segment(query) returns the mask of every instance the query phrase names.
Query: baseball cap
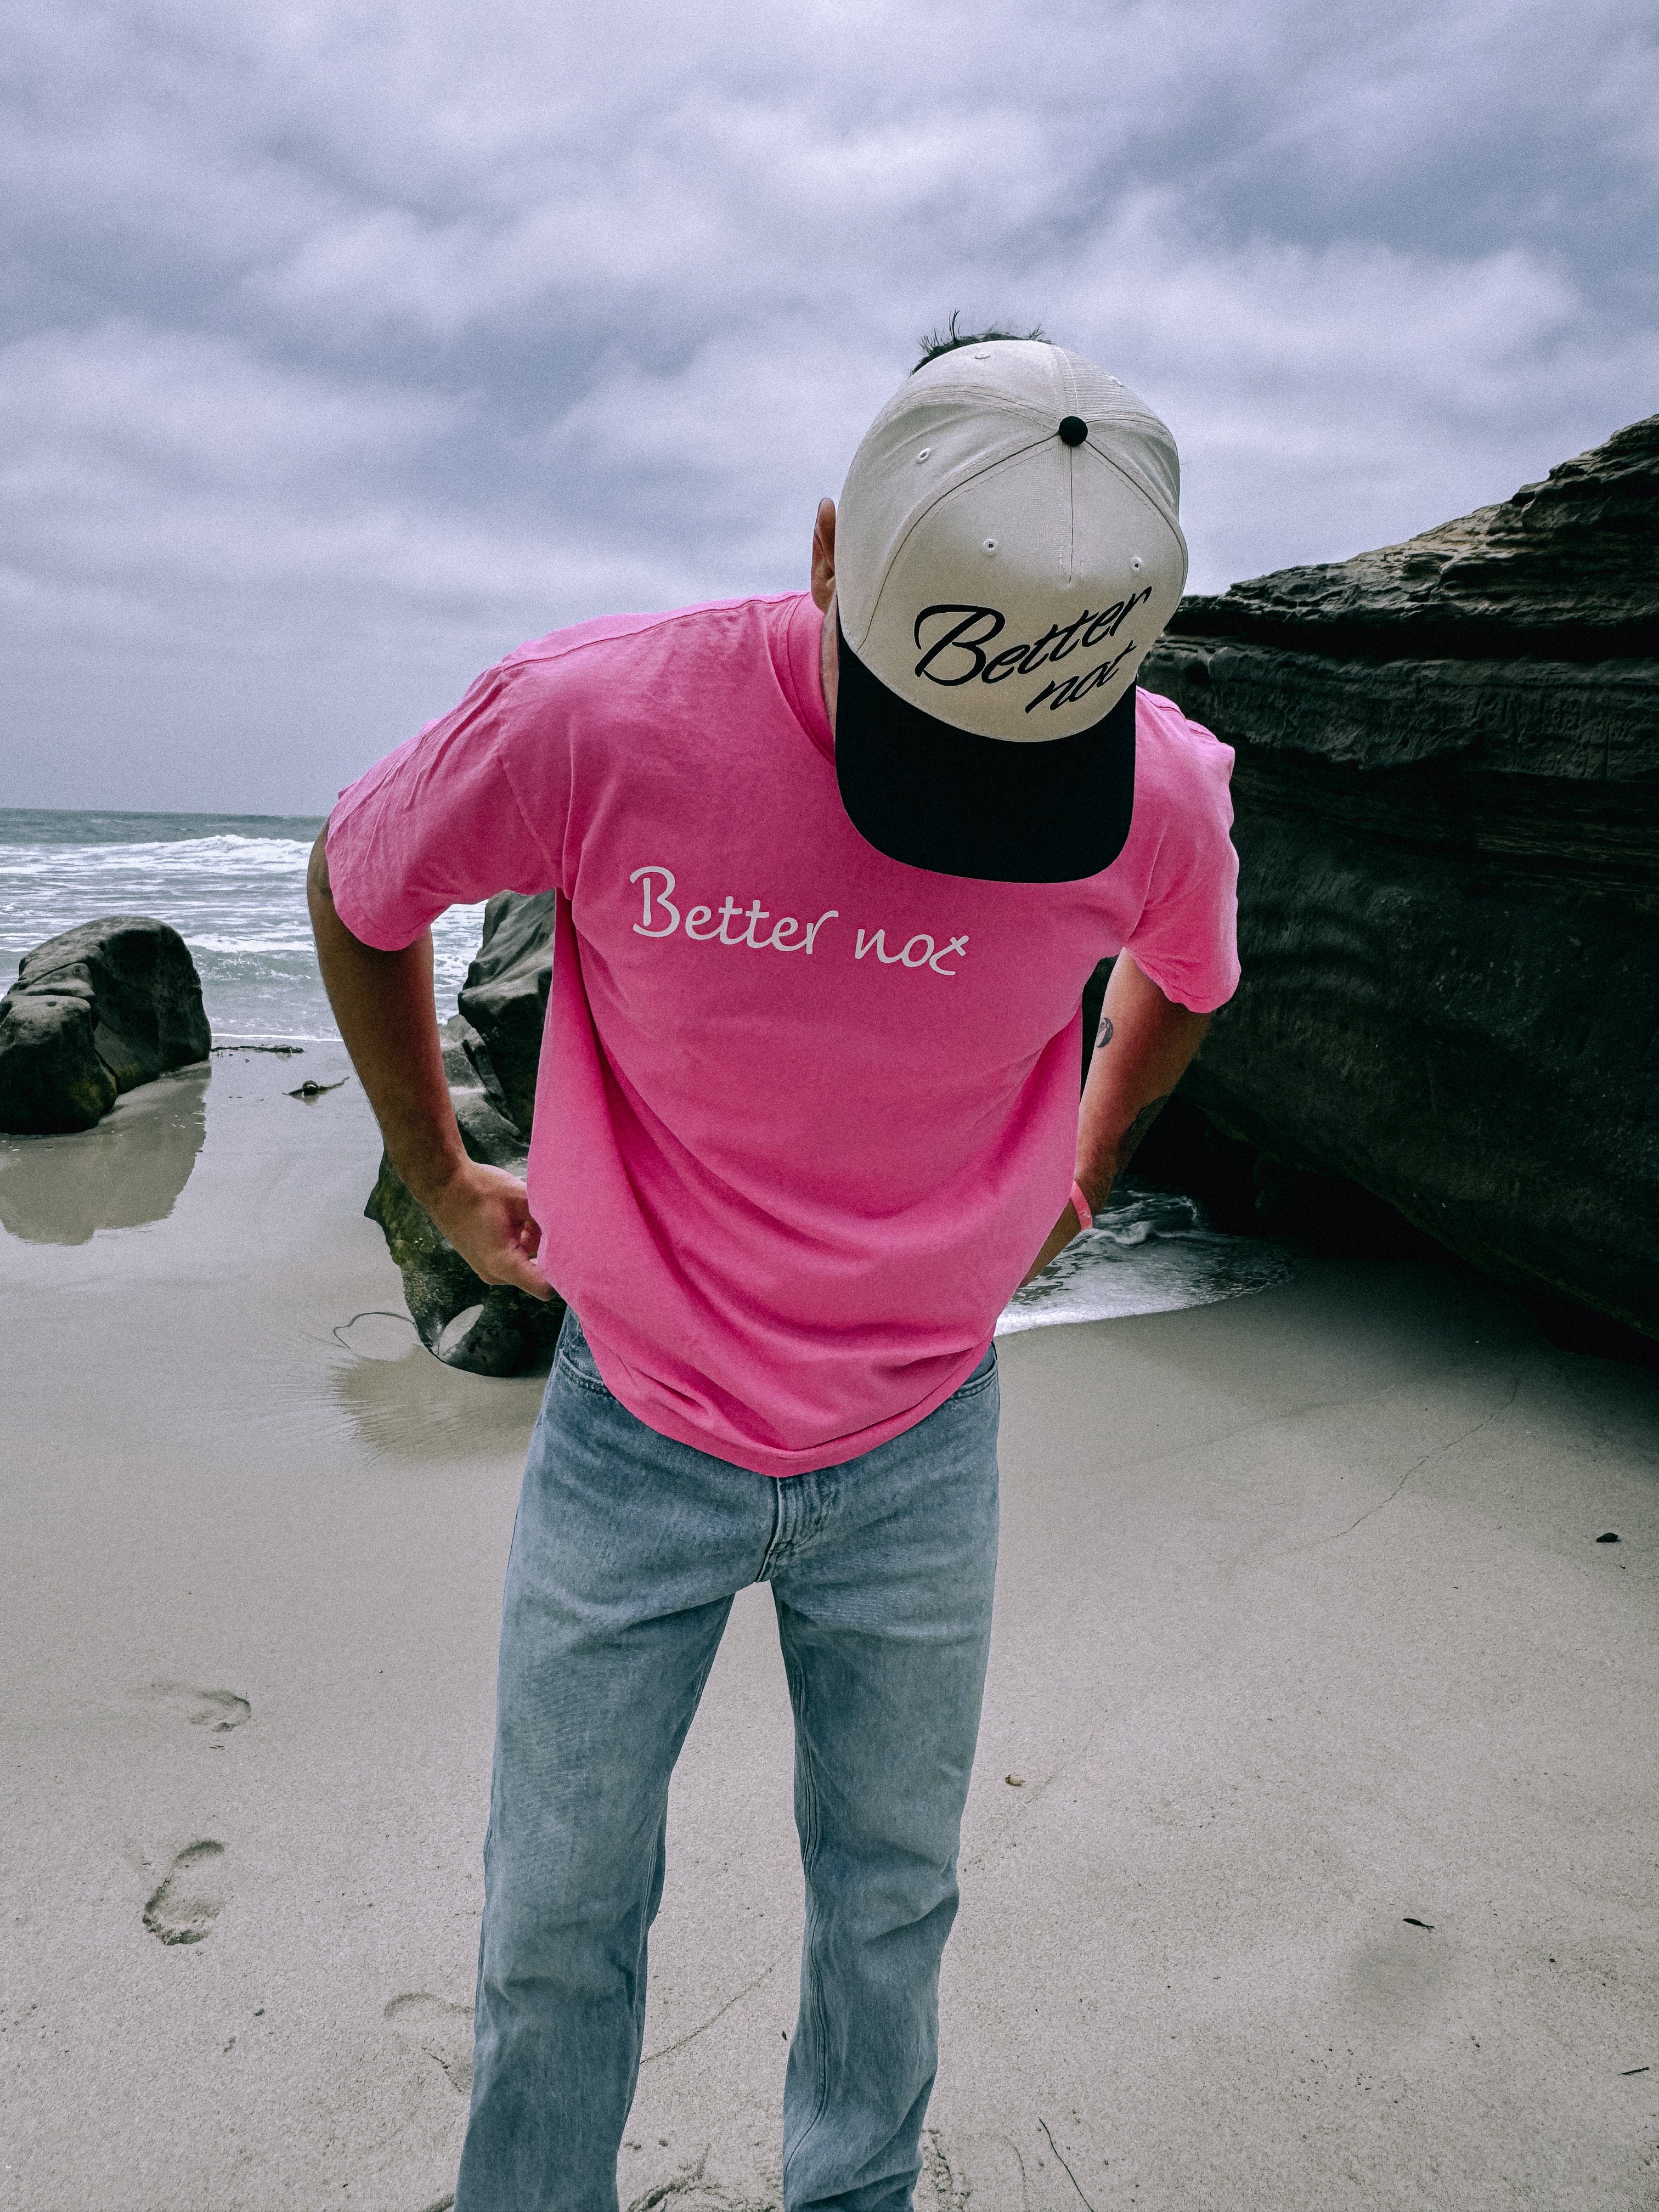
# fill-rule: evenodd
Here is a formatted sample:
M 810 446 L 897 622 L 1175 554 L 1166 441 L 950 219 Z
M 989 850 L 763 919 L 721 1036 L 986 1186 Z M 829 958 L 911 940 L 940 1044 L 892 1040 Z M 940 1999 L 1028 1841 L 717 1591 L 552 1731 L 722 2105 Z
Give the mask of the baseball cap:
M 940 872 L 989 880 L 1054 882 L 1086 878 L 1111 865 L 1127 839 L 1134 799 L 1134 673 L 1182 596 L 1188 556 L 1178 519 L 1178 457 L 1170 429 L 1127 386 L 1078 355 L 1039 340 L 998 340 L 959 346 L 915 370 L 877 416 L 854 454 L 842 495 L 836 532 L 836 599 L 840 653 L 836 762 L 842 803 L 859 833 L 890 859 Z

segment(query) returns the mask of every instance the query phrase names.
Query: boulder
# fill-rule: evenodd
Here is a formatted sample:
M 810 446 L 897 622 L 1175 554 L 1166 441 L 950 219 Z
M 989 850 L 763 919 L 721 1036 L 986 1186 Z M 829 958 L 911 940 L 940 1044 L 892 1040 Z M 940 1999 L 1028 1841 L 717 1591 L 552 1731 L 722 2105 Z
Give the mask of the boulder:
M 531 1132 L 538 1063 L 550 986 L 556 893 L 525 895 L 508 892 L 492 898 L 487 905 L 479 952 L 469 968 L 458 1002 L 470 1032 L 465 1048 L 476 1073 L 497 1108 L 526 1139 Z
M 506 893 L 488 902 L 479 953 L 470 966 L 459 998 L 460 1012 L 448 1024 L 444 1061 L 463 1141 L 471 1157 L 523 1176 L 534 1109 L 536 1076 L 550 981 L 555 893 L 530 896 Z M 441 1233 L 385 1155 L 365 1212 L 381 1226 L 404 1279 L 405 1297 L 422 1343 L 448 1364 L 492 1376 L 514 1375 L 549 1363 L 565 1309 L 559 1297 L 544 1304 L 510 1286 L 486 1286 Z
M 41 945 L 22 960 L 16 981 L 0 1001 L 0 1131 L 46 1135 L 91 1128 L 120 1095 L 176 1067 L 202 1061 L 211 1050 L 211 1037 L 194 961 L 179 934 L 163 922 L 141 917 L 113 916 L 81 925 Z
M 1182 605 L 1141 676 L 1234 747 L 1243 982 L 1181 1088 L 1221 1139 L 1255 1147 L 1263 1198 L 1297 1177 L 1368 1193 L 1443 1245 L 1498 1278 L 1659 1339 L 1659 416 L 1635 424 L 1500 504 L 1353 561 L 1279 572 Z M 1182 1172 L 1165 1135 L 1159 1172 Z
M 405 1299 L 422 1343 L 447 1364 L 494 1376 L 514 1375 L 549 1364 L 565 1309 L 561 1298 L 541 1302 L 511 1286 L 485 1285 L 441 1232 L 385 1154 L 364 1213 L 381 1227 L 403 1279 Z M 524 1176 L 528 1139 L 501 1111 L 477 1073 L 477 1059 L 489 1065 L 488 1048 L 463 1017 L 448 1024 L 444 1061 L 463 1141 L 471 1158 Z

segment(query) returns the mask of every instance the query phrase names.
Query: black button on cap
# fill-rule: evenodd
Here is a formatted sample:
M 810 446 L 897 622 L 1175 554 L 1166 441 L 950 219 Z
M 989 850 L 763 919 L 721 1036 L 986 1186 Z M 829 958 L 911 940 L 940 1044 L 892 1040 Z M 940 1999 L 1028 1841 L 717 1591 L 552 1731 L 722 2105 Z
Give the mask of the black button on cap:
M 1088 434 L 1088 425 L 1083 419 L 1073 415 L 1069 415 L 1060 421 L 1057 434 L 1068 447 L 1074 447 L 1085 441 Z

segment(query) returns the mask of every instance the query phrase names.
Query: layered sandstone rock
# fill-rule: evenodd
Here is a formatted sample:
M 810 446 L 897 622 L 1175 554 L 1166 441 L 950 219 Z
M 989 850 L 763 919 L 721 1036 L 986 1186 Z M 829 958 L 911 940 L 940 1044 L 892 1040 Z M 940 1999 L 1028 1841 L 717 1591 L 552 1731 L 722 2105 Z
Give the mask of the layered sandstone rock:
M 1279 572 L 1183 605 L 1141 677 L 1235 747 L 1243 981 L 1182 1088 L 1218 1130 L 1259 1147 L 1269 1188 L 1278 1169 L 1347 1179 L 1456 1252 L 1509 1282 L 1570 1298 L 1656 1338 L 1659 1328 L 1659 416 L 1637 423 L 1499 505 L 1347 562 Z

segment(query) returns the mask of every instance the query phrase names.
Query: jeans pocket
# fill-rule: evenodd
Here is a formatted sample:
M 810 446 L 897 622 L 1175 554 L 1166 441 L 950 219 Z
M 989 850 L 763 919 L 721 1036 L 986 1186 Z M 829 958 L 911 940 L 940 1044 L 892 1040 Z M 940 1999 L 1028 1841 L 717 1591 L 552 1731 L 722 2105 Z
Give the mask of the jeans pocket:
M 996 1345 L 994 1340 L 973 1371 L 952 1395 L 952 1400 L 959 1400 L 979 1391 L 996 1379 L 998 1363 Z
M 555 1364 L 570 1382 L 592 1393 L 609 1398 L 612 1395 L 599 1372 L 575 1310 L 567 1308 L 556 1349 Z

